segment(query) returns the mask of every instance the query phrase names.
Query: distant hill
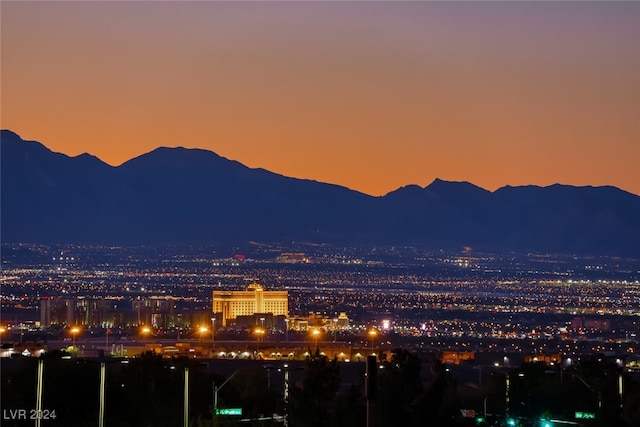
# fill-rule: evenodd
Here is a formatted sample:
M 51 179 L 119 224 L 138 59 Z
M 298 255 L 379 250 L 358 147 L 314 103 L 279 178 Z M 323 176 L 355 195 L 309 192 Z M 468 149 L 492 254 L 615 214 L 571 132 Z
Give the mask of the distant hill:
M 25 141 L 12 131 L 2 130 L 1 135 L 1 238 L 3 242 L 122 244 L 237 243 L 249 240 L 278 242 L 305 241 L 350 244 L 416 244 L 435 249 L 457 249 L 467 246 L 484 251 L 535 251 L 603 255 L 640 256 L 640 197 L 613 187 L 534 186 L 505 187 L 491 193 L 470 183 L 436 180 L 425 188 L 413 185 L 400 188 L 382 197 L 374 197 L 335 185 L 286 177 L 261 169 L 252 169 L 204 150 L 177 148 L 159 148 L 114 168 L 88 154 L 72 157 L 51 151 L 38 142 Z

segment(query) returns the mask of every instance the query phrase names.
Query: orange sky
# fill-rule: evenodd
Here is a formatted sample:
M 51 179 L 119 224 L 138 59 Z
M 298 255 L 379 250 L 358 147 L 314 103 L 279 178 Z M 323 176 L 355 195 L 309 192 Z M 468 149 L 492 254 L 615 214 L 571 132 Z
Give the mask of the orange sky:
M 541 184 L 614 185 L 640 195 L 640 48 L 640 2 L 327 2 L 99 2 L 1 2 L 1 126 L 71 156 L 88 151 L 114 166 L 159 146 L 203 147 L 252 167 L 262 167 L 281 174 L 339 184 L 378 196 L 406 184 L 428 185 L 433 179 L 466 180 L 491 190 L 504 185 Z

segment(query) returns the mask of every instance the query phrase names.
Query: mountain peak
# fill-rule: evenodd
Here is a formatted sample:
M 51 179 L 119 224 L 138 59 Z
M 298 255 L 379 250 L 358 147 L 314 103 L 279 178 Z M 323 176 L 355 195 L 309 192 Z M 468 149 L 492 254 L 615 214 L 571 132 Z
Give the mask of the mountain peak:
M 235 244 L 252 240 L 265 242 L 310 241 L 321 243 L 418 245 L 434 249 L 470 246 L 485 251 L 517 251 L 640 256 L 640 197 L 606 188 L 560 186 L 511 188 L 490 192 L 468 182 L 448 181 L 438 178 L 426 187 L 408 185 L 377 199 L 339 186 L 285 177 L 262 169 L 252 169 L 207 150 L 161 147 L 113 169 L 87 153 L 75 157 L 53 152 L 38 142 L 18 143 L 22 139 L 15 133 L 6 130 L 1 133 L 3 151 L 0 160 L 1 233 L 5 242 L 121 244 Z
M 464 187 L 480 189 L 486 191 L 488 191 L 474 184 L 467 181 L 454 181 L 444 180 L 439 178 L 435 178 L 429 185 L 425 187 L 425 189 L 434 188 L 460 187 Z
M 2 129 L 1 131 L 0 129 L 0 139 L 3 140 L 6 138 L 9 139 L 14 139 L 22 141 L 22 138 L 16 133 L 10 130 L 6 129 Z
M 164 167 L 193 167 L 211 165 L 212 163 L 219 164 L 226 163 L 240 165 L 239 163 L 225 158 L 212 151 L 208 150 L 192 148 L 187 148 L 181 146 L 177 147 L 159 147 L 149 152 L 136 157 L 125 162 L 119 167 L 130 168 L 134 165 L 145 165 L 149 166 L 154 165 Z
M 437 178 L 424 189 L 429 192 L 433 192 L 437 194 L 449 194 L 451 195 L 456 194 L 460 197 L 469 197 L 473 196 L 478 197 L 485 197 L 493 193 L 467 181 L 447 181 Z

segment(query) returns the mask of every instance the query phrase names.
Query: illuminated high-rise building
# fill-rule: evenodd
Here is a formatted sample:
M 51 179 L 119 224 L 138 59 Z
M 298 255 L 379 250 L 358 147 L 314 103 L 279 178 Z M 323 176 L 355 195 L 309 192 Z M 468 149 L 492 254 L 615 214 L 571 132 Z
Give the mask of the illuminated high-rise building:
M 213 291 L 213 305 L 212 309 L 214 315 L 220 314 L 221 320 L 221 326 L 227 326 L 228 321 L 236 319 L 239 316 L 250 316 L 262 313 L 269 313 L 275 316 L 283 315 L 288 316 L 288 291 L 265 291 L 261 285 L 254 283 L 248 286 L 247 290 L 243 291 Z

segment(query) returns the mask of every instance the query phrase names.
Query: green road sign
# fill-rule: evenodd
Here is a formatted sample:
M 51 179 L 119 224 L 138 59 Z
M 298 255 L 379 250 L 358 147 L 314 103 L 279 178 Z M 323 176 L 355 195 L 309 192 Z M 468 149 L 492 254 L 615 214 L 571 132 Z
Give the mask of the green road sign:
M 216 409 L 216 415 L 242 415 L 242 408 L 219 408 L 221 409 Z
M 578 419 L 595 419 L 595 415 L 594 413 L 580 412 L 575 412 L 575 418 Z

